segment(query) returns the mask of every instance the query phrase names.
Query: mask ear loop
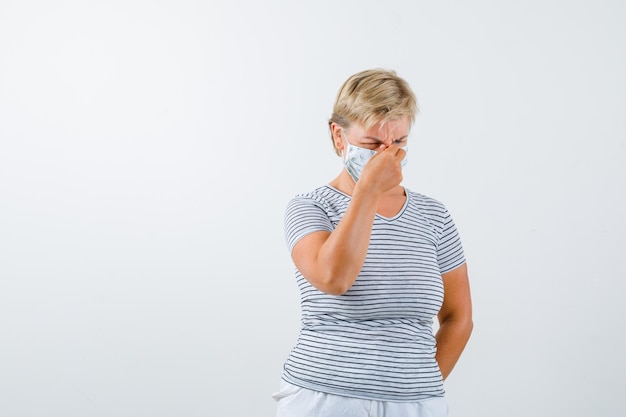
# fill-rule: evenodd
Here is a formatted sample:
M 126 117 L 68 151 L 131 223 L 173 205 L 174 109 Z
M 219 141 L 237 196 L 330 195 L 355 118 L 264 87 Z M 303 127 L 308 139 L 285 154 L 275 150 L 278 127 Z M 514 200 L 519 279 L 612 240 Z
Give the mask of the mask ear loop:
M 342 127 L 341 136 L 344 143 L 342 154 L 344 168 L 348 173 L 352 179 L 356 183 L 358 180 L 358 176 L 356 172 L 354 172 L 347 162 L 348 155 L 350 150 L 351 144 L 348 139 L 344 129 Z
M 343 127 L 341 133 L 342 140 L 345 142 L 343 148 L 342 155 L 344 163 L 346 161 L 350 145 L 351 145 L 347 138 L 346 131 Z

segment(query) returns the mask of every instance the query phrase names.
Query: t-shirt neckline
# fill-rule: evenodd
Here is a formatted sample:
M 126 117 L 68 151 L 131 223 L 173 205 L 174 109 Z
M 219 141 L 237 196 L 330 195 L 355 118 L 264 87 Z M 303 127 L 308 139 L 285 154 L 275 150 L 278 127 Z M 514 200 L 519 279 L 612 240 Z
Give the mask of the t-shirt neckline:
M 409 189 L 403 186 L 404 192 L 406 197 L 403 205 L 399 211 L 394 216 L 388 217 L 382 215 L 376 212 L 375 216 L 383 220 L 390 222 L 395 220 L 402 216 L 409 204 L 410 194 Z M 326 184 L 326 186 L 335 192 L 344 196 L 351 200 L 351 196 L 341 191 L 329 184 Z

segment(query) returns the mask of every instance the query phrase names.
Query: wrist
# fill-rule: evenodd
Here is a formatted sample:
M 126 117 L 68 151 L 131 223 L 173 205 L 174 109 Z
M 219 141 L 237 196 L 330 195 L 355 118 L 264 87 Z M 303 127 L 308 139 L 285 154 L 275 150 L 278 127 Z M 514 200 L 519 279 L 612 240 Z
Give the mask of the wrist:
M 383 193 L 375 187 L 368 183 L 363 181 L 358 181 L 355 186 L 352 193 L 352 199 L 373 204 L 377 207 L 379 201 Z

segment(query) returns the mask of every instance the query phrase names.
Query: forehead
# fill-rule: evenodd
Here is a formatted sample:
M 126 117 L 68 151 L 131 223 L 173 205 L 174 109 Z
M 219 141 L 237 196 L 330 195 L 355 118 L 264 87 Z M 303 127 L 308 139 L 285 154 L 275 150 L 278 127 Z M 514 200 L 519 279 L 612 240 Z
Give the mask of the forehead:
M 408 117 L 403 117 L 401 118 L 381 121 L 368 128 L 361 126 L 359 130 L 366 136 L 370 136 L 380 138 L 384 138 L 391 137 L 395 138 L 408 135 L 410 128 L 410 121 Z

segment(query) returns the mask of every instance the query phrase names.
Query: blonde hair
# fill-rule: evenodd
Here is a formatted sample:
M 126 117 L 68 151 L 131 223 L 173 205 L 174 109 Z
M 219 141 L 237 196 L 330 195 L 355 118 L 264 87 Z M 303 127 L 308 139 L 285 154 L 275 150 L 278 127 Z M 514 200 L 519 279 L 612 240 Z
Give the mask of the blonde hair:
M 329 124 L 335 123 L 347 130 L 352 123 L 357 123 L 368 129 L 380 122 L 384 122 L 408 116 L 412 126 L 419 110 L 415 96 L 408 83 L 392 70 L 378 69 L 372 69 L 359 72 L 348 78 L 339 90 L 335 102 Z M 335 144 L 333 140 L 333 146 L 337 154 L 341 155 Z M 331 141 L 333 138 L 331 129 Z

